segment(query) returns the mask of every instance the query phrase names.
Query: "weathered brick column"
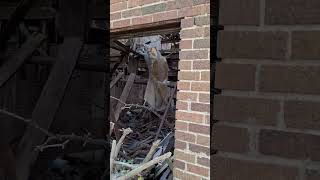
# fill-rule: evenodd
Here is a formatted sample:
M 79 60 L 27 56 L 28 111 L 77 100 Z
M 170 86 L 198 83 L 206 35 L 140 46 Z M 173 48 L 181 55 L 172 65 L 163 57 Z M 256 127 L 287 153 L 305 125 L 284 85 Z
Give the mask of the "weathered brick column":
M 320 83 L 320 0 L 220 0 L 220 24 L 225 25 L 225 30 L 220 32 L 218 38 L 218 49 L 222 62 L 217 64 L 216 81 L 216 87 L 222 89 L 222 94 L 215 97 L 213 118 L 221 121 L 214 128 L 213 134 L 214 142 L 212 146 L 219 150 L 218 154 L 212 157 L 212 164 L 211 169 L 212 179 L 219 180 L 247 180 L 251 179 L 276 180 L 313 180 L 320 179 Z
M 209 50 L 210 43 L 209 42 L 209 22 L 210 0 L 111 0 L 111 28 L 120 28 L 140 24 L 180 18 L 183 18 L 181 22 L 181 47 L 179 67 L 180 68 L 177 99 L 177 108 L 179 109 L 176 114 L 176 128 L 175 155 L 176 157 L 174 175 L 175 179 L 209 179 L 210 174 L 209 165 L 209 147 L 210 143 L 209 120 L 210 75 Z

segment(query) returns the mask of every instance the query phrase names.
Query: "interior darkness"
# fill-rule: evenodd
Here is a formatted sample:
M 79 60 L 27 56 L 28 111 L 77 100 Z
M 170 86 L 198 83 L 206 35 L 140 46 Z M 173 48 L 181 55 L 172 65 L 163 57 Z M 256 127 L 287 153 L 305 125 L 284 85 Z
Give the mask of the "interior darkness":
M 10 179 L 100 179 L 109 164 L 104 161 L 109 157 L 108 148 L 108 139 L 106 135 L 110 126 L 106 122 L 109 104 L 105 99 L 109 93 L 109 67 L 106 59 L 109 53 L 106 42 L 108 29 L 107 25 L 109 20 L 106 14 L 109 3 L 101 0 L 70 0 L 66 1 L 60 0 L 1 0 L 0 5 L 0 25 L 1 29 L 0 40 L 1 51 L 0 56 L 0 119 L 0 157 L 0 179 L 6 176 Z M 34 121 L 30 123 L 25 121 Z

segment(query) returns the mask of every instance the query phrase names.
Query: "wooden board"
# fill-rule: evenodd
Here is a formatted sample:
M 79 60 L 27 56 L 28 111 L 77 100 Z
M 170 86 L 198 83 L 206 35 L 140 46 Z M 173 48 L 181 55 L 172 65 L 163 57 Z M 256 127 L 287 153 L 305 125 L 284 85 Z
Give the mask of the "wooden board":
M 22 46 L 18 51 L 17 53 L 16 53 L 9 59 L 0 67 L 0 86 L 1 88 L 4 84 L 4 83 L 8 81 L 8 79 L 14 75 L 21 66 L 27 59 L 27 58 L 31 56 L 34 51 L 35 51 L 37 47 L 39 47 L 41 43 L 44 39 L 44 36 L 39 34 L 39 35 L 34 36 L 30 36 L 30 37 Z
M 78 38 L 66 38 L 64 43 L 61 47 L 58 57 L 59 61 L 56 62 L 52 69 L 48 79 L 43 89 L 39 99 L 34 110 L 32 114 L 32 121 L 36 122 L 39 126 L 47 130 L 50 126 L 58 109 L 71 76 L 74 69 L 82 46 L 82 41 Z M 45 139 L 45 135 L 40 132 L 29 125 L 20 143 L 18 148 L 17 159 L 17 168 L 18 180 L 27 180 L 29 173 L 30 169 L 37 157 L 38 153 L 34 149 L 35 146 L 41 144 Z
M 149 23 L 140 25 L 136 25 L 122 28 L 111 29 L 110 34 L 110 38 L 113 39 L 118 39 L 133 38 L 145 36 L 149 36 L 163 34 L 167 34 L 175 32 L 179 32 L 181 28 L 180 26 L 181 18 L 178 18 L 178 19 L 163 21 L 153 23 Z
M 125 102 L 126 102 L 127 98 L 128 98 L 129 94 L 134 82 L 136 75 L 137 74 L 131 73 L 129 76 L 128 80 L 120 97 L 120 101 Z M 121 109 L 124 105 L 123 103 L 119 102 L 118 102 L 114 112 L 115 112 L 114 115 L 114 121 L 116 122 L 118 119 L 120 115 L 121 111 Z

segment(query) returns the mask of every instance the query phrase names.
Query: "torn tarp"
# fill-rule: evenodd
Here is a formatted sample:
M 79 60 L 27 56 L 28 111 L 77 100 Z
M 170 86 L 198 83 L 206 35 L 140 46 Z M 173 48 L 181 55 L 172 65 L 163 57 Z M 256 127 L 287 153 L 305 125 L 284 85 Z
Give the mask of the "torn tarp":
M 143 40 L 144 44 L 138 43 L 136 47 L 137 52 L 143 55 L 148 67 L 149 73 L 149 78 L 144 98 L 145 101 L 153 108 L 160 111 L 164 110 L 167 105 L 168 97 L 168 89 L 167 85 L 168 71 L 168 66 L 166 58 L 162 56 L 157 48 L 161 48 L 161 39 L 158 37 L 150 37 L 149 42 L 147 38 Z M 159 45 L 160 42 L 160 47 Z

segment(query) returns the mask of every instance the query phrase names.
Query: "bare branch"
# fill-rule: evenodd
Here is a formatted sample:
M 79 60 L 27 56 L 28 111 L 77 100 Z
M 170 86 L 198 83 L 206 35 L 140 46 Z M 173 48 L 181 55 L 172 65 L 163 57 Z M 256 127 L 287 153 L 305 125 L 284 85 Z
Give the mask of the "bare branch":
M 111 96 L 110 97 L 110 98 L 115 100 L 123 104 L 124 106 L 120 109 L 124 110 L 122 109 L 131 109 L 132 107 L 141 108 L 145 109 L 151 112 L 157 116 L 159 118 L 161 118 L 161 115 L 149 107 L 143 105 L 135 104 L 128 104 L 115 97 Z
M 108 143 L 106 140 L 102 139 L 94 139 L 90 137 L 90 133 L 84 136 L 74 135 L 76 134 L 66 135 L 54 134 L 48 131 L 41 127 L 35 122 L 34 123 L 31 119 L 27 119 L 18 115 L 7 111 L 2 109 L 0 109 L 0 113 L 10 116 L 16 119 L 24 122 L 38 130 L 48 136 L 48 138 L 44 144 L 42 145 L 37 146 L 36 149 L 43 148 L 42 146 L 47 146 L 44 148 L 55 147 L 65 147 L 61 145 L 63 144 L 48 145 L 49 142 L 54 140 L 63 141 L 69 140 L 72 141 L 79 141 L 84 142 L 84 146 L 88 143 L 102 146 L 107 147 L 108 147 Z

